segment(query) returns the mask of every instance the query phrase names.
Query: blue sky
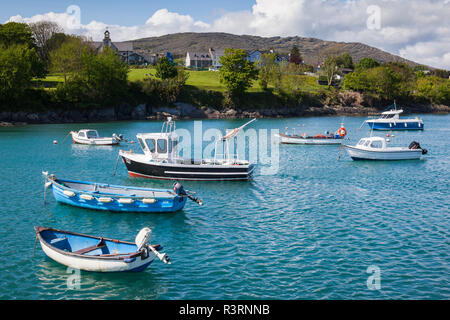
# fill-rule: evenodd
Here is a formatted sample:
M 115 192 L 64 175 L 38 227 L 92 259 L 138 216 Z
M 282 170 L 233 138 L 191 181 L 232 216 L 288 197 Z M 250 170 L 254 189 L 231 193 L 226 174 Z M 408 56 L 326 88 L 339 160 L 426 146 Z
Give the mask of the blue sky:
M 420 63 L 450 70 L 450 0 L 225 0 L 173 0 L 169 1 L 151 0 L 123 1 L 107 0 L 53 0 L 14 0 L 0 3 L 0 23 L 11 21 L 30 23 L 45 20 L 51 20 L 62 26 L 67 33 L 74 33 L 100 41 L 107 26 L 114 41 L 122 41 L 182 32 L 226 32 L 240 35 L 245 34 L 270 37 L 275 36 L 291 36 L 312 37 L 326 40 L 348 42 L 361 42 Z M 81 20 L 79 24 L 67 23 L 74 17 L 66 12 L 69 5 L 78 5 L 81 11 Z
M 224 11 L 235 11 L 250 10 L 255 1 L 251 0 L 210 0 L 206 1 L 178 0 L 163 1 L 159 0 L 130 1 L 98 0 L 73 0 L 69 1 L 63 0 L 14 0 L 12 1 L 1 1 L 0 8 L 0 21 L 5 22 L 11 17 L 19 14 L 23 17 L 29 17 L 39 14 L 50 12 L 65 12 L 67 7 L 74 4 L 79 6 L 82 10 L 81 21 L 84 25 L 93 20 L 101 21 L 107 24 L 120 24 L 126 26 L 130 26 L 144 23 L 152 13 L 162 8 L 166 8 L 172 12 L 177 12 L 181 14 L 189 14 L 195 18 L 209 23 Z

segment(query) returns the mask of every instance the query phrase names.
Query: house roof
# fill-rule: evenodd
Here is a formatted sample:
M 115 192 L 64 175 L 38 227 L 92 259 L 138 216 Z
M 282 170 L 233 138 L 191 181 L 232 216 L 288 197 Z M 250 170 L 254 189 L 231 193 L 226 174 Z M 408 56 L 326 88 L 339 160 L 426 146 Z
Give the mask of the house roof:
M 187 54 L 191 60 L 210 60 L 212 59 L 210 53 L 208 52 L 187 52 Z
M 133 51 L 133 43 L 131 42 L 112 42 L 110 43 L 118 49 L 118 51 Z M 94 42 L 90 42 L 93 47 L 97 49 L 101 47 L 103 44 L 103 42 L 101 41 L 92 41 Z

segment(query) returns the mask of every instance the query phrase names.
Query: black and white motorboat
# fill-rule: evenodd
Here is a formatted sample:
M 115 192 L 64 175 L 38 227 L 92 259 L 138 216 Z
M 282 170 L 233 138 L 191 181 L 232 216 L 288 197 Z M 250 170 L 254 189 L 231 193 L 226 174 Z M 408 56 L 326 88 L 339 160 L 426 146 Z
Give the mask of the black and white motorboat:
M 130 176 L 157 179 L 180 180 L 228 181 L 245 181 L 251 178 L 256 165 L 246 160 L 240 160 L 235 157 L 230 155 L 228 144 L 242 129 L 256 119 L 251 120 L 242 126 L 233 130 L 229 133 L 222 137 L 221 141 L 225 147 L 223 156 L 219 159 L 187 159 L 179 158 L 178 149 L 178 136 L 175 132 L 175 122 L 169 117 L 167 121 L 163 124 L 161 132 L 155 133 L 143 133 L 137 134 L 137 139 L 144 153 L 138 154 L 131 151 L 120 150 L 119 154 L 126 166 Z

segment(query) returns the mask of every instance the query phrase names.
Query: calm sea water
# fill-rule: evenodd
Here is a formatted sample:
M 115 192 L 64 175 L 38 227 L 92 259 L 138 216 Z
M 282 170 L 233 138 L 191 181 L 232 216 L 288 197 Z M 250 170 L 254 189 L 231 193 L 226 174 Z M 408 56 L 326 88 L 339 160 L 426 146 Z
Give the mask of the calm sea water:
M 136 133 L 160 131 L 161 122 L 120 122 L 83 125 L 34 125 L 0 129 L 0 147 L 2 151 L 2 164 L 0 189 L 2 245 L 0 249 L 0 299 L 450 299 L 450 222 L 449 218 L 450 138 L 450 116 L 424 115 L 426 131 L 396 133 L 395 143 L 408 144 L 415 139 L 430 151 L 424 160 L 397 162 L 353 162 L 345 153 L 338 162 L 339 146 L 280 146 L 280 163 L 277 175 L 266 176 L 257 171 L 252 182 L 184 182 L 185 188 L 197 191 L 206 204 L 202 208 L 189 201 L 183 211 L 171 214 L 122 214 L 92 211 L 57 204 L 49 191 L 47 195 L 48 204 L 44 207 L 42 170 L 48 170 L 62 177 L 82 180 L 153 187 L 171 187 L 171 182 L 129 178 L 123 164 L 119 164 L 116 177 L 112 176 L 119 147 L 90 147 L 73 145 L 69 139 L 62 143 L 68 131 L 89 127 L 98 129 L 101 134 L 123 133 L 127 138 L 134 138 Z M 35 236 L 32 228 L 38 225 L 132 241 L 142 227 L 148 226 L 153 229 L 152 243 L 162 243 L 173 264 L 168 266 L 156 260 L 145 272 L 133 274 L 102 274 L 81 272 L 81 288 L 73 290 L 67 287 L 68 269 L 47 258 L 38 244 L 35 251 Z M 297 133 L 306 132 L 313 134 L 338 128 L 341 118 L 258 119 L 251 127 L 273 129 L 296 128 Z M 364 118 L 345 118 L 351 144 L 368 133 L 367 126 L 357 132 Z M 381 290 L 369 290 L 367 284 L 369 266 L 377 266 L 381 272 Z M 203 128 L 215 127 L 223 131 L 241 125 L 243 121 L 212 120 L 203 122 Z M 178 121 L 177 128 L 193 129 L 193 121 Z M 127 145 L 121 148 L 139 150 L 138 145 Z M 55 138 L 60 144 L 53 145 Z

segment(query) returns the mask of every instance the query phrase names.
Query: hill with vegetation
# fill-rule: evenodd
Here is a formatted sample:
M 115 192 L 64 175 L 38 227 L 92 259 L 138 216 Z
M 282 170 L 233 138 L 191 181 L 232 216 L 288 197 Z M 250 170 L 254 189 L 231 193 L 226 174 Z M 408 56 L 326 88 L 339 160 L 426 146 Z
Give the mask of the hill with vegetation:
M 153 37 L 134 40 L 133 43 L 135 49 L 153 53 L 168 51 L 174 55 L 179 57 L 185 55 L 187 51 L 207 51 L 211 46 L 215 49 L 222 50 L 229 48 L 233 48 L 249 50 L 266 50 L 273 49 L 281 54 L 288 54 L 294 45 L 298 47 L 305 63 L 313 65 L 323 61 L 326 56 L 348 52 L 356 63 L 363 58 L 369 57 L 381 62 L 403 62 L 413 66 L 419 64 L 370 46 L 360 43 L 350 43 L 327 41 L 314 38 L 296 37 L 265 37 L 246 35 L 237 35 L 225 33 L 179 33 L 166 35 L 158 37 Z

